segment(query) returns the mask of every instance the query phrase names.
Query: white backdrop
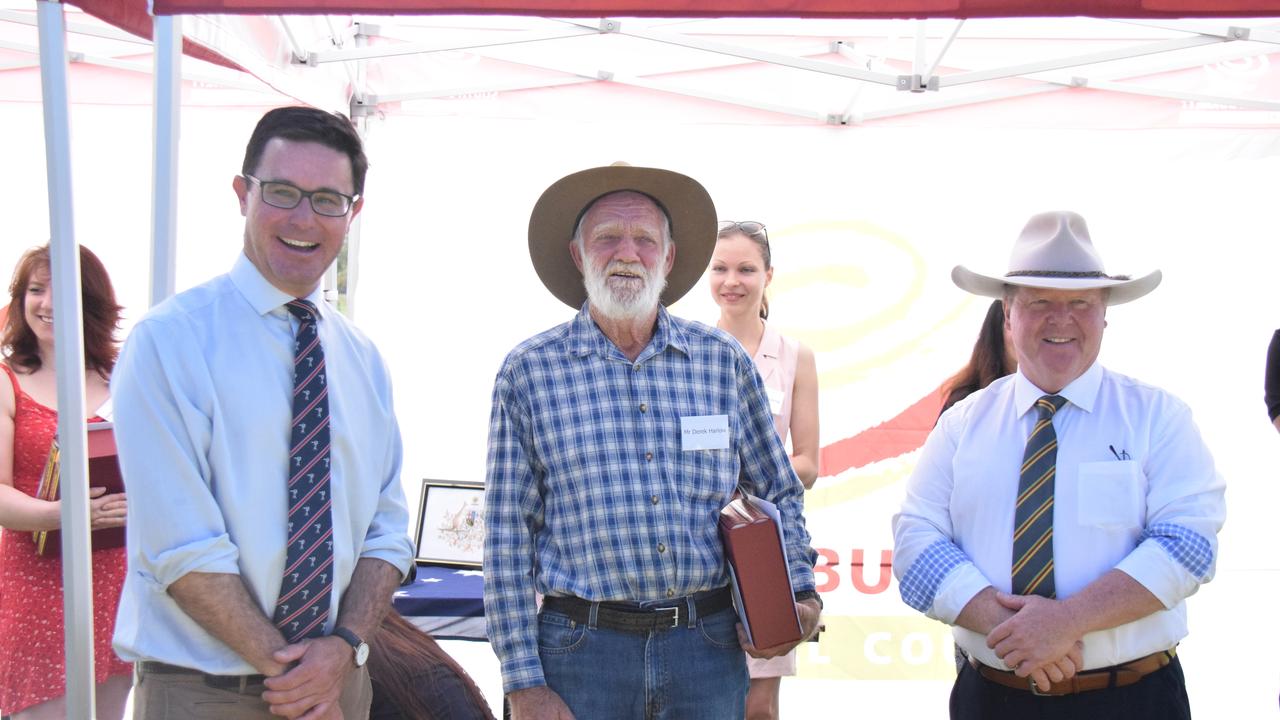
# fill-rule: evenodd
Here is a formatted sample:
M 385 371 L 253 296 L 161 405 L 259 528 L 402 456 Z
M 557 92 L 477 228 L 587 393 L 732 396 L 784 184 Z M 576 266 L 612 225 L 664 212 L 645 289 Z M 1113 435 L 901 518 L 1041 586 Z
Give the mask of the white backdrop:
M 1276 625 L 1254 597 L 1271 598 L 1280 590 L 1280 564 L 1272 553 L 1270 507 L 1277 505 L 1277 439 L 1261 403 L 1264 354 L 1280 312 L 1272 296 L 1276 261 L 1275 191 L 1280 169 L 1280 136 L 1275 129 L 1007 130 L 997 120 L 956 130 L 926 119 L 911 126 L 846 128 L 661 122 L 652 112 L 635 119 L 608 103 L 547 120 L 489 115 L 391 116 L 371 123 L 357 322 L 376 340 L 391 365 L 406 452 L 405 488 L 414 509 L 421 478 L 482 479 L 491 381 L 504 353 L 516 342 L 571 315 L 536 282 L 525 248 L 528 213 L 542 188 L 568 172 L 621 159 L 683 171 L 705 182 L 723 218 L 759 220 L 769 225 L 777 268 L 772 303 L 775 323 L 815 347 L 822 389 L 822 443 L 830 445 L 889 419 L 934 389 L 966 359 L 986 304 L 952 287 L 947 275 L 955 263 L 1001 272 L 1011 240 L 1031 213 L 1060 207 L 1081 211 L 1113 273 L 1163 268 L 1166 283 L 1147 299 L 1111 310 L 1102 360 L 1113 368 L 1168 388 L 1189 402 L 1228 482 L 1228 515 L 1216 580 L 1189 602 L 1192 634 L 1181 651 L 1197 716 L 1255 717 L 1274 712 L 1280 683 L 1271 647 Z M 814 545 L 834 552 L 840 565 L 825 573 L 828 634 L 801 656 L 800 678 L 784 683 L 784 707 L 791 716 L 837 717 L 868 709 L 895 710 L 903 717 L 942 717 L 952 668 L 948 634 L 901 604 L 896 585 L 878 588 L 880 552 L 891 549 L 889 522 L 914 459 L 911 453 L 821 479 L 807 500 Z M 150 195 L 150 111 L 148 107 L 75 106 L 72 117 L 77 236 L 108 263 L 131 323 L 145 306 Z M 239 247 L 242 226 L 230 185 L 260 107 L 187 110 L 183 125 L 178 287 L 182 289 L 229 268 Z M 48 235 L 39 105 L 2 104 L 11 165 L 0 181 L 0 193 L 13 209 L 0 249 L 0 269 Z M 716 309 L 702 285 L 674 307 L 676 314 L 712 322 Z M 867 564 L 855 582 L 850 559 L 861 550 Z

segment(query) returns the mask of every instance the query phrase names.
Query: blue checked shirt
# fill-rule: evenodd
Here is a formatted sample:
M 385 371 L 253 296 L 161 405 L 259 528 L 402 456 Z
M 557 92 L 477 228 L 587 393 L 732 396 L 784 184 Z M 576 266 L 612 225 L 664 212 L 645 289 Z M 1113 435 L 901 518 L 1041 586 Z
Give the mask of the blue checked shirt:
M 749 357 L 729 335 L 708 326 L 675 318 L 660 307 L 655 335 L 633 363 L 597 329 L 585 306 L 573 320 L 523 342 L 506 357 L 495 382 L 487 459 L 485 605 L 489 639 L 500 661 L 505 692 L 545 684 L 538 653 L 535 593 L 607 601 L 645 602 L 684 596 L 726 585 L 728 578 L 716 519 L 742 478 L 749 491 L 779 506 L 794 590 L 812 590 L 814 556 L 802 515 L 802 487 L 778 438 L 763 385 Z M 729 449 L 682 451 L 681 417 L 727 415 Z

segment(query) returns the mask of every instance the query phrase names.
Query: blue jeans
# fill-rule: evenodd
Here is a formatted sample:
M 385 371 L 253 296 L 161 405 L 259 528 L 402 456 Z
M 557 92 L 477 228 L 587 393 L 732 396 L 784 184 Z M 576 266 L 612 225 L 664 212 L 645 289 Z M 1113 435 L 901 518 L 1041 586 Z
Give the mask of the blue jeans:
M 745 712 L 745 700 L 749 681 L 743 652 L 736 635 L 737 616 L 732 608 L 696 619 L 677 628 L 640 633 L 588 627 L 560 613 L 544 610 L 539 617 L 539 653 L 547 685 L 559 695 L 577 718 L 589 720 L 742 720 Z

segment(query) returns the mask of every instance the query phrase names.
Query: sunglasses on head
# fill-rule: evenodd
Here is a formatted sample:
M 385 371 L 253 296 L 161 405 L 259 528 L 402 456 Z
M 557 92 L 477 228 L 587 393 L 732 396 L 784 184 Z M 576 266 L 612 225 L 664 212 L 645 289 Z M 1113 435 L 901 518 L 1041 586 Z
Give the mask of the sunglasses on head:
M 723 234 L 727 231 L 736 230 L 741 232 L 749 237 L 756 238 L 766 243 L 768 242 L 768 236 L 765 224 L 754 221 L 721 221 L 719 228 L 719 234 Z

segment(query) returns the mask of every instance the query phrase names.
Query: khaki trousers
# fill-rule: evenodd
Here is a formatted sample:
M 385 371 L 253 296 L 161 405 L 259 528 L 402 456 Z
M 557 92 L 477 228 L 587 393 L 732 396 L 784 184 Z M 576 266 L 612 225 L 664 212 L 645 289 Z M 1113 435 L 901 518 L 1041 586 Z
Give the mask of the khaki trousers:
M 269 705 L 260 698 L 266 687 L 259 683 L 224 689 L 207 686 L 204 674 L 194 670 L 185 674 L 144 672 L 141 664 L 135 664 L 134 709 L 133 720 L 279 720 L 279 716 L 270 714 Z M 368 720 L 372 696 L 372 691 L 367 668 L 360 668 L 347 674 L 340 700 L 344 720 Z

